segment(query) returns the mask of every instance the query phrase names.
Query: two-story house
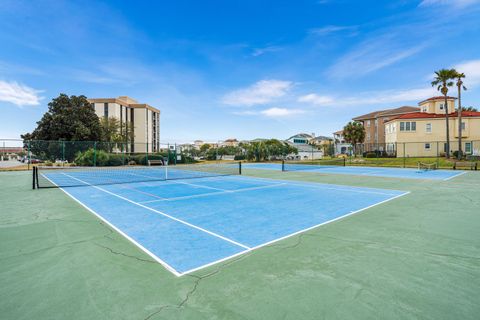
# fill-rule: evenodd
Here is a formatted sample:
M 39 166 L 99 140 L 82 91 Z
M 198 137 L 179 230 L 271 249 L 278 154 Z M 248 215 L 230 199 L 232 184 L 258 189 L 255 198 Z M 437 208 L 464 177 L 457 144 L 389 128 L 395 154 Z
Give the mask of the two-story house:
M 405 106 L 400 107 L 376 111 L 353 118 L 354 121 L 361 122 L 365 129 L 366 134 L 364 144 L 364 151 L 385 151 L 385 123 L 388 121 L 401 115 L 408 114 L 420 111 L 419 107 Z
M 397 157 L 409 156 L 412 157 L 422 157 L 437 156 L 443 154 L 446 150 L 446 117 L 445 112 L 444 97 L 440 96 L 427 99 L 419 103 L 420 111 L 401 115 L 389 120 L 385 124 L 385 138 L 387 149 L 392 150 L 396 150 Z M 462 111 L 462 147 L 464 153 L 471 154 L 480 152 L 480 112 L 466 111 Z M 458 133 L 459 133 L 457 112 L 455 108 L 455 97 L 448 97 L 447 101 L 449 114 L 450 146 L 451 153 L 458 149 Z

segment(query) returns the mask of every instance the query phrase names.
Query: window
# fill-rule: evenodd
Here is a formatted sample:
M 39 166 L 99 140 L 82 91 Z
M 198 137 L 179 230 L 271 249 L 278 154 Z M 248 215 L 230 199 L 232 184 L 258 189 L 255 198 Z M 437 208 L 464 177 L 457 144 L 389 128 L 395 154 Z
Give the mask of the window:
M 366 122 L 366 126 L 369 127 L 370 127 L 370 120 L 367 120 Z
M 416 131 L 416 122 L 400 122 L 400 131 Z
M 426 123 L 426 131 L 427 133 L 431 133 L 432 131 L 432 124 L 430 123 Z
M 428 110 L 427 106 L 423 106 L 422 108 L 422 112 L 427 112 Z
M 296 144 L 305 144 L 307 143 L 305 139 L 295 139 L 292 141 Z
M 108 113 L 108 103 L 104 103 L 104 117 L 108 118 L 109 114 Z
M 442 110 L 444 110 L 444 104 L 442 103 L 439 104 L 439 109 Z
M 376 127 L 378 124 L 378 119 L 374 119 L 376 120 L 374 122 Z
M 471 148 L 472 150 L 472 146 L 471 142 L 467 142 L 466 144 L 465 142 L 465 151 L 466 153 L 470 153 L 472 152 Z
M 432 148 L 431 147 L 430 143 L 425 143 L 425 150 L 429 150 L 428 151 Z
M 465 131 L 466 126 L 465 122 L 462 122 L 461 125 L 461 130 L 464 131 Z
M 370 133 L 367 133 L 366 138 L 367 141 L 371 140 L 370 139 Z

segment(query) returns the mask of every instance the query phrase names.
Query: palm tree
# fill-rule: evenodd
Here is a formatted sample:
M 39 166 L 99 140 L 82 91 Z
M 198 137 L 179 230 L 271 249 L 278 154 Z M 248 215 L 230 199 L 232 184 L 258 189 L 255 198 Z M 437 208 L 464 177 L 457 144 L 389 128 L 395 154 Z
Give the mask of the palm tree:
M 348 124 L 344 126 L 343 131 L 343 133 L 345 141 L 351 144 L 353 149 L 354 155 L 356 158 L 356 145 L 359 143 L 363 143 L 365 138 L 365 130 L 362 124 L 358 122 L 349 122 Z
M 456 85 L 458 89 L 458 138 L 458 160 L 462 159 L 462 114 L 461 97 L 461 93 L 462 89 L 467 91 L 467 89 L 464 85 L 463 87 L 463 83 L 462 79 L 466 77 L 464 73 L 458 73 L 456 74 L 456 78 L 457 80 Z
M 437 86 L 437 90 L 441 92 L 444 96 L 444 106 L 446 117 L 446 158 L 450 158 L 450 150 L 449 127 L 449 123 L 448 106 L 447 101 L 448 87 L 453 86 L 453 82 L 450 80 L 455 78 L 457 73 L 455 69 L 442 69 L 435 72 L 435 77 L 431 84 L 433 86 Z

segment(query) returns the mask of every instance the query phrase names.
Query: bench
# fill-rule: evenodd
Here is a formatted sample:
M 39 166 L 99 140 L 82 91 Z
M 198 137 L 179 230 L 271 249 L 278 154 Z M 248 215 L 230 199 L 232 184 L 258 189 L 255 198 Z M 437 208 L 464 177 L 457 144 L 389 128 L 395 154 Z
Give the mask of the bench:
M 455 170 L 463 168 L 467 169 L 467 168 L 471 170 L 477 170 L 477 162 L 455 162 L 453 168 Z
M 162 160 L 148 160 L 148 164 L 149 166 L 156 165 L 164 165 L 164 161 Z

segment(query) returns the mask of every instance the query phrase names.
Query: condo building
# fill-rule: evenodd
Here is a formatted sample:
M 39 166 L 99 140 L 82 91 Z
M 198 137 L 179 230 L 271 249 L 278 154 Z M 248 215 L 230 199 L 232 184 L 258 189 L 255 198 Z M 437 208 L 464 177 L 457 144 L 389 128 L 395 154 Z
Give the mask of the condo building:
M 160 151 L 160 110 L 157 109 L 147 104 L 138 103 L 138 101 L 127 96 L 120 96 L 116 98 L 92 98 L 88 100 L 93 106 L 98 117 L 114 117 L 119 121 L 121 130 L 125 130 L 132 133 L 126 139 L 126 147 L 128 152 L 137 153 L 151 153 Z

